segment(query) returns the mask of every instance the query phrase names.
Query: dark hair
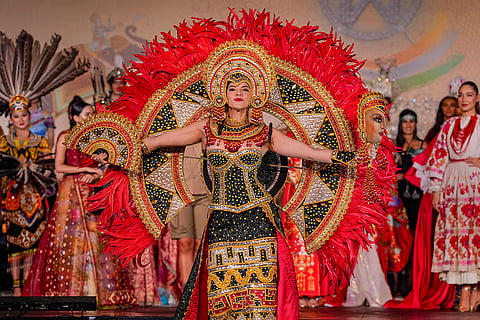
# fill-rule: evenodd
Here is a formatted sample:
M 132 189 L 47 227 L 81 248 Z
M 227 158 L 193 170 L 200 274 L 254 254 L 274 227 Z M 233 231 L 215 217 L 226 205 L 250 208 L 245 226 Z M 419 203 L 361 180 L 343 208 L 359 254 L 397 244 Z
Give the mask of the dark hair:
M 467 85 L 471 86 L 474 90 L 477 95 L 479 94 L 479 90 L 477 84 L 472 81 L 467 81 L 463 83 L 462 83 L 458 91 L 463 87 Z M 480 113 L 480 107 L 479 102 L 476 102 L 476 113 Z
M 428 132 L 424 140 L 428 143 L 432 141 L 435 136 L 437 135 L 440 130 L 441 127 L 444 122 L 444 115 L 442 109 L 442 105 L 447 99 L 451 99 L 455 101 L 457 101 L 456 97 L 450 96 L 445 96 L 440 102 L 438 108 L 436 116 L 435 124 L 432 127 Z
M 73 118 L 75 116 L 79 116 L 83 110 L 86 106 L 91 106 L 91 105 L 87 103 L 80 97 L 76 95 L 69 104 L 68 107 L 68 115 L 70 124 L 70 128 L 73 128 L 76 124 L 76 123 Z
M 473 88 L 477 95 L 479 94 L 479 90 L 477 85 L 472 81 L 467 81 L 463 83 L 462 83 L 459 88 L 459 90 L 463 87 L 467 85 L 471 86 Z
M 417 115 L 413 110 L 409 109 L 405 109 L 400 113 L 399 118 L 397 136 L 396 140 L 396 144 L 397 146 L 402 148 L 405 142 L 405 138 L 403 136 L 402 120 L 401 119 L 405 116 L 410 115 L 414 116 L 416 124 L 418 122 L 417 119 L 418 119 Z M 420 140 L 417 135 L 417 129 L 416 126 L 413 135 L 414 135 L 414 139 L 416 139 Z

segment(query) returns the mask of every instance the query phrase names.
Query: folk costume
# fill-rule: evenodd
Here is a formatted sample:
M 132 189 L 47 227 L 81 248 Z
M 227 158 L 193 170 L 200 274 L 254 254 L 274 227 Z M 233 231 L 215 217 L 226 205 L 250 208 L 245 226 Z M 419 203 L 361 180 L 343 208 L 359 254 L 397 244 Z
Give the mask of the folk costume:
M 0 159 L 1 175 L 6 177 L 2 182 L 2 192 L 3 198 L 2 213 L 9 222 L 7 237 L 10 264 L 15 289 L 20 287 L 17 269 L 24 268 L 23 278 L 25 279 L 33 258 L 40 237 L 45 229 L 47 215 L 42 200 L 46 192 L 56 183 L 53 171 L 53 160 L 42 159 L 42 155 L 50 154 L 50 147 L 46 139 L 31 132 L 28 139 L 21 143 L 17 140 L 14 127 L 13 132 L 0 138 L 0 152 L 4 153 Z M 4 34 L 0 32 L 0 99 L 2 107 L 0 114 L 7 113 L 28 112 L 29 102 L 45 95 L 67 82 L 84 73 L 88 68 L 88 61 L 74 62 L 79 51 L 75 49 L 63 50 L 55 55 L 61 37 L 57 35 L 53 36 L 50 43 L 41 48 L 39 42 L 34 40 L 32 36 L 23 30 L 17 38 L 15 43 Z
M 427 164 L 430 179 L 429 192 L 440 192 L 440 212 L 436 222 L 435 231 L 432 267 L 432 272 L 438 273 L 441 280 L 445 281 L 449 284 L 477 284 L 480 280 L 480 234 L 479 229 L 480 169 L 465 162 L 466 158 L 480 158 L 480 151 L 475 142 L 480 140 L 480 118 L 476 114 L 469 117 L 453 117 L 445 122 L 438 136 Z
M 357 185 L 352 156 L 358 137 L 357 105 L 361 95 L 367 93 L 357 72 L 362 64 L 354 59 L 350 47 L 345 48 L 335 35 L 316 31 L 316 27 L 285 25 L 268 12 L 242 11 L 240 16 L 234 10 L 227 21 L 196 19 L 191 26 L 184 24 L 177 27 L 178 37 L 163 33 L 164 42 L 153 41 L 145 47 L 147 52 L 125 72 L 126 87 L 122 100 L 111 104 L 110 110 L 85 120 L 66 138 L 69 146 L 88 153 L 102 150 L 108 153 L 108 162 L 124 169 L 114 168 L 103 179 L 116 190 L 96 195 L 97 206 L 109 206 L 102 215 L 101 222 L 107 242 L 106 250 L 128 261 L 158 237 L 166 223 L 187 204 L 195 200 L 184 182 L 182 148 L 165 148 L 151 152 L 141 140 L 145 137 L 188 125 L 205 118 L 206 155 L 212 186 L 209 221 L 190 277 L 179 304 L 175 319 L 221 319 L 226 318 L 299 319 L 298 298 L 291 255 L 285 240 L 278 209 L 272 199 L 285 180 L 286 173 L 280 169 L 267 176 L 262 170 L 262 146 L 269 142 L 272 128 L 263 122 L 263 113 L 268 113 L 285 124 L 298 140 L 315 147 L 334 149 L 331 165 L 307 161 L 295 193 L 283 209 L 293 218 L 303 236 L 308 253 L 317 250 L 327 269 L 335 276 L 348 276 L 359 246 L 369 243 L 368 234 L 373 232 L 372 225 L 382 222 L 382 214 L 372 204 L 384 195 L 375 193 L 374 182 Z M 252 95 L 250 117 L 246 122 L 235 122 L 225 117 L 226 87 L 228 82 L 248 81 Z M 368 158 L 360 157 L 359 172 L 376 174 Z M 126 204 L 131 197 L 135 200 L 135 208 L 112 201 L 121 194 Z M 359 201 L 365 205 L 351 206 L 354 192 L 360 195 Z M 380 146 L 377 157 L 390 147 Z M 125 187 L 128 178 L 130 189 Z
M 54 183 L 53 168 L 38 169 L 34 174 L 39 175 L 37 181 L 37 177 L 24 177 L 24 174 L 29 174 L 28 170 L 22 170 L 22 162 L 34 168 L 35 162 L 51 152 L 50 146 L 45 138 L 33 133 L 21 144 L 13 132 L 9 135 L 0 137 L 1 164 L 7 164 L 2 171 L 3 175 L 1 192 L 2 196 L 2 214 L 7 222 L 8 257 L 11 268 L 23 267 L 22 261 L 30 265 L 35 254 L 38 242 L 45 229 L 47 212 L 43 200 L 47 188 Z M 20 286 L 21 282 L 19 278 L 14 277 L 14 287 Z M 24 275 L 25 280 L 27 275 Z

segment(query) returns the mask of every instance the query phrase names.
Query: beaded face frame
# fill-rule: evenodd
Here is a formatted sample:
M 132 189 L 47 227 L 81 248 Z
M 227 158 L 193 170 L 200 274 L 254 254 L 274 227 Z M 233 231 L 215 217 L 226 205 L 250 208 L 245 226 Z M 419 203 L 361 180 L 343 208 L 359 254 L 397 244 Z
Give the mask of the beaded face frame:
M 379 110 L 384 114 L 385 114 L 386 107 L 384 99 L 382 94 L 378 92 L 368 92 L 363 95 L 358 104 L 358 125 L 359 135 L 363 145 L 367 143 L 367 139 L 365 127 L 366 124 L 365 115 L 368 110 L 375 108 Z
M 244 40 L 227 42 L 221 45 L 210 55 L 206 62 L 206 67 L 204 75 L 207 93 L 214 106 L 212 114 L 214 121 L 222 121 L 225 117 L 225 106 L 227 102 L 226 90 L 229 81 L 237 82 L 240 78 L 242 82 L 246 81 L 251 87 L 252 96 L 251 103 L 252 108 L 250 122 L 257 124 L 263 122 L 262 115 L 262 109 L 267 100 L 272 87 L 273 73 L 269 56 L 262 47 L 253 43 Z

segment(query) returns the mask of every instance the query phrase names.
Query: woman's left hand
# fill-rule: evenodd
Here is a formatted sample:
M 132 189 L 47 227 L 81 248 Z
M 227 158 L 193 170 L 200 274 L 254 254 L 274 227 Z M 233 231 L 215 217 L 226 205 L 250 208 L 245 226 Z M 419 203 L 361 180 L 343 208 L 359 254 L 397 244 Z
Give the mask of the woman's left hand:
M 104 160 L 107 158 L 107 154 L 105 153 L 101 153 L 99 154 L 95 154 L 91 155 L 92 160 L 99 162 L 101 165 L 105 165 L 108 163 Z
M 466 161 L 469 165 L 474 166 L 478 168 L 480 168 L 480 159 L 478 158 L 467 158 Z

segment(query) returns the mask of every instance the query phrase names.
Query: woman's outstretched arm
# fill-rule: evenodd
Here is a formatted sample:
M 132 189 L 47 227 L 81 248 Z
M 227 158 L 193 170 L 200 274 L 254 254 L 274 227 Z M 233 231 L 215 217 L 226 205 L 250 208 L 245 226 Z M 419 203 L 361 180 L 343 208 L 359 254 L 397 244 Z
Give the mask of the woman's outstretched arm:
M 147 147 L 151 151 L 155 150 L 161 147 L 180 146 L 185 146 L 194 144 L 199 142 L 204 139 L 203 128 L 205 124 L 208 119 L 203 119 L 187 126 L 162 133 L 158 135 L 153 135 L 145 138 L 143 141 Z
M 271 138 L 270 149 L 272 151 L 285 156 L 299 158 L 327 163 L 331 163 L 332 161 L 331 157 L 333 151 L 329 149 L 315 149 L 302 142 L 293 139 L 288 137 L 278 130 L 277 129 L 273 129 Z

